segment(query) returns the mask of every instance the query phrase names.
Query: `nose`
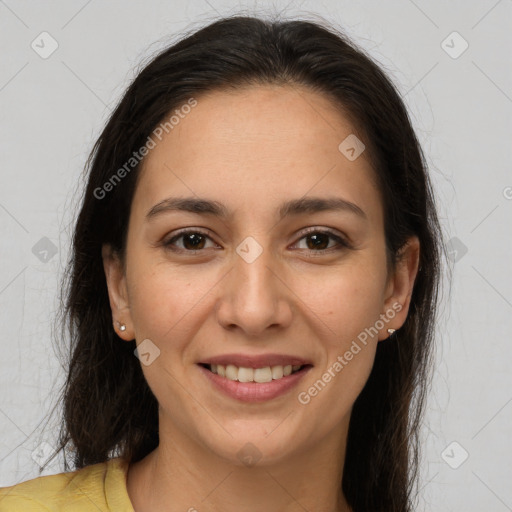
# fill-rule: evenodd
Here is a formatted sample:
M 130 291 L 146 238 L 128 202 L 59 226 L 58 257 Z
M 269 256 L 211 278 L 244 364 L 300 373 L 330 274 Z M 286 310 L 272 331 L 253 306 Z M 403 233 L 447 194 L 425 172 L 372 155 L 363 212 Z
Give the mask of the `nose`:
M 222 281 L 220 294 L 216 308 L 218 322 L 225 328 L 231 330 L 240 329 L 247 336 L 252 337 L 262 335 L 269 329 L 282 329 L 290 325 L 292 318 L 291 298 L 293 294 L 287 286 L 283 275 L 278 272 L 277 265 L 273 261 L 269 250 L 265 249 L 254 261 L 249 262 L 237 254 L 234 255 L 233 268 Z

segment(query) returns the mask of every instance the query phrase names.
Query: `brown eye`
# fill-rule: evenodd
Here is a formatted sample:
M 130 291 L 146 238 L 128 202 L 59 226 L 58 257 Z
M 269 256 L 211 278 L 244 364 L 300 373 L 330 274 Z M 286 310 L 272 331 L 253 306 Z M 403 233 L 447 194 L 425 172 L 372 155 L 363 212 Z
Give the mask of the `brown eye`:
M 192 252 L 204 250 L 207 240 L 211 240 L 208 235 L 200 231 L 194 230 L 195 231 L 190 230 L 188 231 L 183 231 L 170 239 L 163 244 L 165 247 L 177 252 Z M 181 245 L 176 243 L 181 240 Z
M 309 249 L 313 250 L 314 249 L 319 249 L 323 250 L 328 248 L 330 236 L 323 233 L 317 233 L 319 234 L 314 234 L 304 237 L 312 243 L 307 243 Z
M 341 237 L 329 231 L 316 229 L 311 229 L 306 235 L 301 238 L 299 242 L 306 239 L 306 245 L 305 249 L 314 252 L 318 252 L 329 251 L 330 249 L 339 250 L 350 247 L 350 245 Z M 329 245 L 331 241 L 337 242 L 335 244 Z
M 191 234 L 182 235 L 184 247 L 189 250 L 195 250 L 204 248 L 205 239 L 202 234 L 194 233 L 189 233 Z

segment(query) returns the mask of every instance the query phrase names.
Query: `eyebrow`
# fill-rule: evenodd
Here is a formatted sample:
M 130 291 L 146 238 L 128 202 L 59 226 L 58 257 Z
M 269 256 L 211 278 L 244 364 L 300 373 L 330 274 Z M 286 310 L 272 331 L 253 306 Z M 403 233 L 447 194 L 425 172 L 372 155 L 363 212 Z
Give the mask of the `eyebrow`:
M 325 211 L 344 211 L 354 214 L 362 219 L 368 220 L 366 213 L 360 207 L 354 203 L 344 199 L 336 197 L 332 198 L 308 197 L 291 200 L 285 202 L 280 206 L 278 211 L 280 219 L 289 216 L 295 216 L 306 213 L 313 213 Z M 170 197 L 153 206 L 147 213 L 146 218 L 149 220 L 163 213 L 175 211 L 184 211 L 198 214 L 211 215 L 223 219 L 227 219 L 232 216 L 232 212 L 224 205 L 216 201 L 192 197 L 180 198 Z

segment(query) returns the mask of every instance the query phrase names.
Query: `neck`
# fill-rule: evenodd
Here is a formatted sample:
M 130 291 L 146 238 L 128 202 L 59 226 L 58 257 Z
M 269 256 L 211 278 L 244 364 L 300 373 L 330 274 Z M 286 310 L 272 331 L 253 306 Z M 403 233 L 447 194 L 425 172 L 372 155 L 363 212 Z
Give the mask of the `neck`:
M 301 452 L 290 455 L 287 459 L 274 462 L 257 461 L 252 465 L 247 465 L 222 458 L 169 425 L 163 425 L 161 420 L 160 445 L 144 459 L 130 466 L 127 479 L 128 493 L 136 512 L 184 511 L 193 512 L 259 512 L 263 510 L 278 510 L 284 512 L 303 512 L 307 510 L 319 510 L 333 512 L 351 512 L 341 490 L 347 428 L 342 435 L 336 432 L 323 439 L 321 445 L 314 445 Z

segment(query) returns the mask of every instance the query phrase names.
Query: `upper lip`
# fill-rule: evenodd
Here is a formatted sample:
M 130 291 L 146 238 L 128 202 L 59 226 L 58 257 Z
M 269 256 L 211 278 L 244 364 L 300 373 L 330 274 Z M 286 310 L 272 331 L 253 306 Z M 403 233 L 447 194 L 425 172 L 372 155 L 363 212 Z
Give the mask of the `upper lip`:
M 235 354 L 222 354 L 224 355 L 213 356 L 201 361 L 202 364 L 218 364 L 226 366 L 229 364 L 239 367 L 252 368 L 261 368 L 269 366 L 304 365 L 312 364 L 309 361 L 297 356 L 281 354 L 265 354 L 257 355 Z

